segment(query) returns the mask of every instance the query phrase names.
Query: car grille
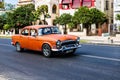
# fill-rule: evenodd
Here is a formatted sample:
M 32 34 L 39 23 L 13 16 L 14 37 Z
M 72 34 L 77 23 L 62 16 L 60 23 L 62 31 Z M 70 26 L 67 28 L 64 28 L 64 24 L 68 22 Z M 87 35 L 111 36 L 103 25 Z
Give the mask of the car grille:
M 61 45 L 67 47 L 75 47 L 73 46 L 77 43 L 76 42 L 75 40 L 65 40 L 67 41 L 63 41 Z

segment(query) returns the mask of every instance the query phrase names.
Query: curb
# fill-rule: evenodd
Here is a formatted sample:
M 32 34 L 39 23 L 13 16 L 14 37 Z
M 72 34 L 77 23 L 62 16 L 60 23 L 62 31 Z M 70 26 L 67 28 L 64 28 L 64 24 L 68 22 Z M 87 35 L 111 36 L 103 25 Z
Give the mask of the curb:
M 97 45 L 110 46 L 115 46 L 120 47 L 120 45 L 115 44 L 111 44 L 103 43 L 105 44 L 101 43 L 82 43 L 80 44 L 92 45 Z

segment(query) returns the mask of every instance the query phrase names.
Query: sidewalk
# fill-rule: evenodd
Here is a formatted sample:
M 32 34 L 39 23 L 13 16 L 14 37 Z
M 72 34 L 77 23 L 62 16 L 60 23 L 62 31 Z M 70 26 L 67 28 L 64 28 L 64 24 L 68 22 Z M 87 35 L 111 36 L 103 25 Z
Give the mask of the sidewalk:
M 80 36 L 81 41 L 82 40 L 84 40 L 88 43 L 97 44 L 109 45 L 113 45 L 120 46 L 120 37 L 109 37 L 95 36 Z

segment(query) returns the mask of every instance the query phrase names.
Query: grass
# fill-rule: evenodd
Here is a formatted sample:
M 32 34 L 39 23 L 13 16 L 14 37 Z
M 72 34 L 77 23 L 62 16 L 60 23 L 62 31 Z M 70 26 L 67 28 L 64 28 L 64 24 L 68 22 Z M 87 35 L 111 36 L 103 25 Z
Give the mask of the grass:
M 88 43 L 88 41 L 86 40 L 80 40 L 80 43 Z
M 0 38 L 10 38 L 12 37 L 7 35 L 5 36 L 0 36 Z

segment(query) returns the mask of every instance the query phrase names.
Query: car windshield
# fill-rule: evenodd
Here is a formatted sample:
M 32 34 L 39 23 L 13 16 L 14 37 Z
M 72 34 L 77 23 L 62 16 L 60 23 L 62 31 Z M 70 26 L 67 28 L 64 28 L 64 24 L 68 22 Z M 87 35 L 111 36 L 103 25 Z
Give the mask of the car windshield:
M 60 34 L 60 29 L 59 31 L 58 27 L 48 27 L 44 28 L 40 28 L 38 31 L 38 35 L 42 35 L 53 34 Z

